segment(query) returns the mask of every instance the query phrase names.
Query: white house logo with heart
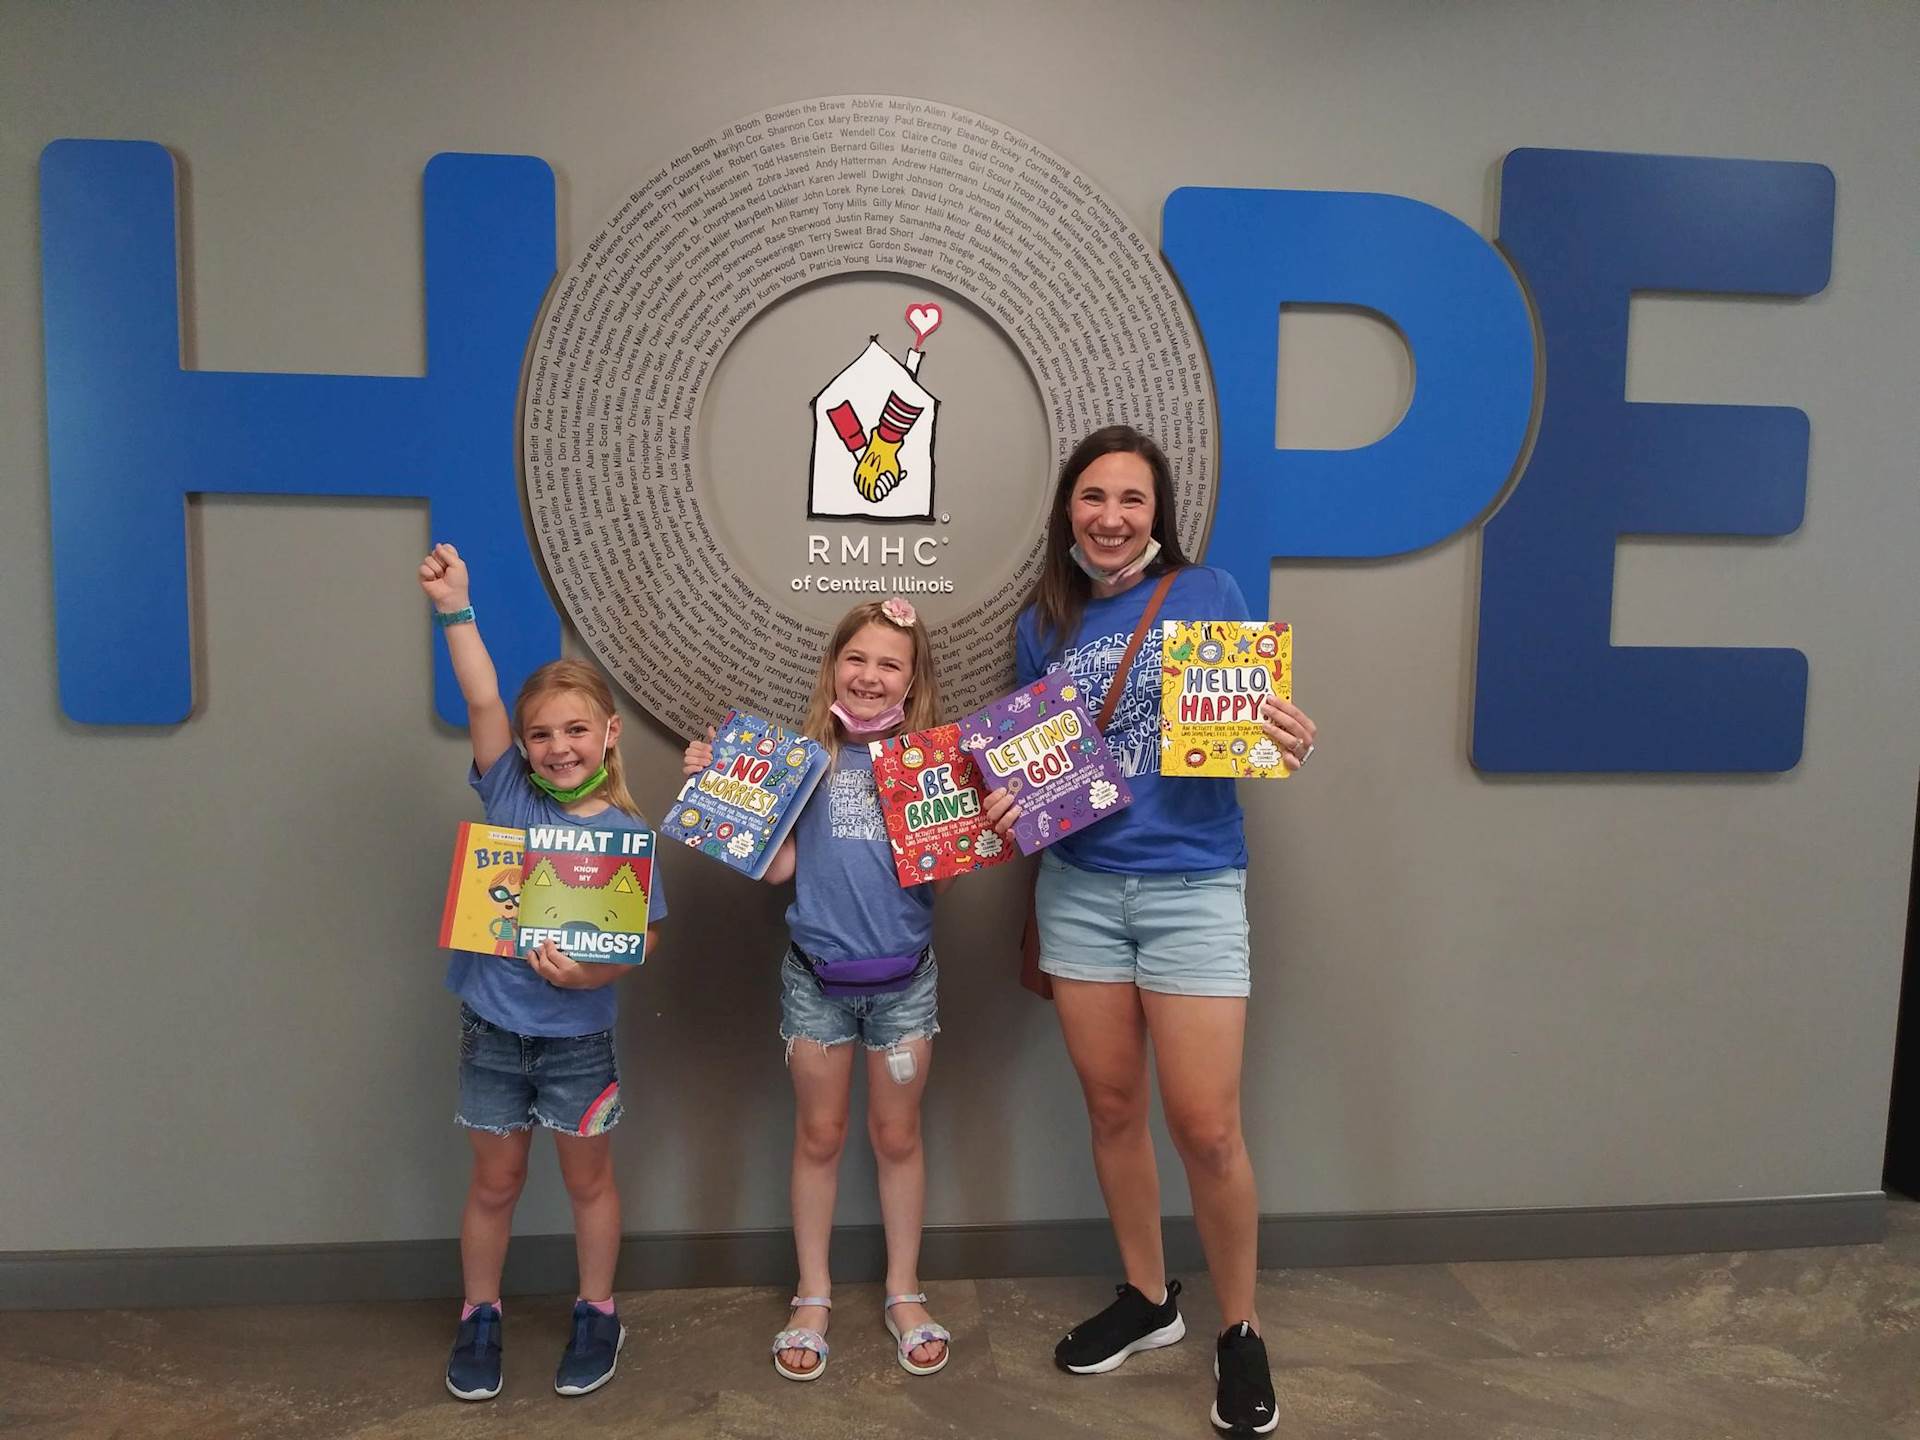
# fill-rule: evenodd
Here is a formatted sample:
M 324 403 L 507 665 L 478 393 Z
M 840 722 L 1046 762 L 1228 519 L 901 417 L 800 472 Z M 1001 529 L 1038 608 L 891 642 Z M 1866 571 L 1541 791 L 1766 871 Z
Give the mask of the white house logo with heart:
M 904 316 L 916 339 L 902 361 L 893 357 L 874 334 L 861 354 L 842 370 L 811 400 L 813 426 L 808 517 L 891 520 L 930 520 L 934 518 L 934 446 L 938 401 L 918 380 L 926 339 L 941 324 L 942 307 L 928 301 L 909 306 Z

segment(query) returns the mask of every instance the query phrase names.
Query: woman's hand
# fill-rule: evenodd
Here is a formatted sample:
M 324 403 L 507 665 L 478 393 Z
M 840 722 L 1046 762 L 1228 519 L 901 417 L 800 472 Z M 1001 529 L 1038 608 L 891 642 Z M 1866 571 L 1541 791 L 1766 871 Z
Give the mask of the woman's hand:
M 717 734 L 716 728 L 710 725 L 707 729 L 707 740 L 694 739 L 690 741 L 683 754 L 683 775 L 690 777 L 710 767 L 713 759 L 712 742 Z
M 981 812 L 985 822 L 997 835 L 1006 836 L 1022 813 L 1021 807 L 1013 801 L 1008 791 L 1003 788 L 989 791 Z
M 1281 750 L 1283 762 L 1289 774 L 1301 767 L 1314 748 L 1317 728 L 1309 716 L 1289 702 L 1268 694 L 1262 701 L 1260 716 L 1262 727 L 1269 739 Z
M 418 574 L 421 587 L 436 610 L 450 612 L 461 610 L 470 604 L 470 586 L 468 568 L 453 545 L 441 542 L 421 562 Z

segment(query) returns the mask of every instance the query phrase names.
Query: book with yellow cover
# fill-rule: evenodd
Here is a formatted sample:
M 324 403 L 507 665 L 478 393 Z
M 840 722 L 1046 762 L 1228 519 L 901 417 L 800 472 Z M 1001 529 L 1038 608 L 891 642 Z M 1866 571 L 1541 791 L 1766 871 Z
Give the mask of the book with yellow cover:
M 1277 621 L 1208 621 L 1163 621 L 1162 625 L 1161 775 L 1284 779 L 1288 773 L 1279 748 L 1268 738 L 1259 720 L 1260 703 L 1268 695 L 1291 700 L 1293 636 L 1289 624 Z
M 520 895 L 526 835 L 522 829 L 489 825 L 481 822 L 464 822 L 460 825 L 441 921 L 438 943 L 441 947 L 510 956 L 517 954 L 517 913 Z

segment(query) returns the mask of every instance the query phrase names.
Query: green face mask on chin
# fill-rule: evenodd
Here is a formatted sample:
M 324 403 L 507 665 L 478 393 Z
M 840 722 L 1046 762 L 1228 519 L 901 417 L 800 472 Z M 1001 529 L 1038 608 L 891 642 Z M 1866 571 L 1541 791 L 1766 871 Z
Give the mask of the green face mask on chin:
M 529 778 L 534 785 L 557 803 L 564 806 L 585 798 L 590 795 L 607 781 L 608 769 L 603 763 L 596 771 L 580 784 L 569 789 L 560 789 L 536 772 L 529 771 Z

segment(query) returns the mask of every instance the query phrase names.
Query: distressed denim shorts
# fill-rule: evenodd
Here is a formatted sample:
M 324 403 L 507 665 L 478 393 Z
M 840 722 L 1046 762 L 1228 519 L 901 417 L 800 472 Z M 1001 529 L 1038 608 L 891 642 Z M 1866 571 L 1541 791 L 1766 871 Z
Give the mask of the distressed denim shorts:
M 1250 989 L 1248 925 L 1245 908 L 1246 870 L 1235 868 L 1180 874 L 1121 874 L 1079 869 L 1047 850 L 1043 853 L 1035 894 L 1035 910 L 1041 942 L 1039 968 L 1047 974 L 1073 980 L 1133 984 L 1142 990 L 1185 996 L 1246 997 Z
M 577 1037 L 524 1036 L 491 1024 L 463 1003 L 460 1013 L 459 1107 L 455 1119 L 465 1127 L 499 1135 L 530 1129 L 534 1122 L 556 1131 L 585 1138 L 602 1134 L 618 1122 L 622 1114 L 618 1070 L 611 1029 Z
M 885 1051 L 909 1040 L 937 1035 L 937 963 L 930 949 L 903 990 L 870 996 L 828 996 L 790 947 L 782 964 L 783 989 L 780 1034 L 790 1053 L 793 1042 L 805 1039 L 829 1048 L 858 1039 L 871 1051 Z

